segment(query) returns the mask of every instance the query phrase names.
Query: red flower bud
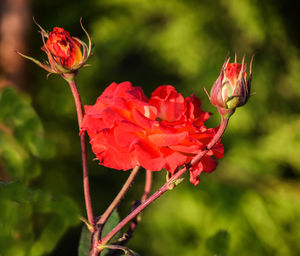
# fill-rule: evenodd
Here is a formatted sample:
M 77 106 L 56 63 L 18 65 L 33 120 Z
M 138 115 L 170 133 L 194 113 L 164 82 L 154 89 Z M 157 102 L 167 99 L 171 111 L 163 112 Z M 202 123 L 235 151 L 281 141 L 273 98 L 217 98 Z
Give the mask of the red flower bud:
M 56 27 L 49 34 L 48 39 L 46 43 L 41 49 L 46 52 L 51 66 L 55 70 L 60 70 L 59 66 L 66 69 L 71 70 L 77 67 L 82 62 L 83 58 L 81 49 L 81 45 L 78 39 L 70 36 L 69 32 L 62 28 Z
M 63 75 L 65 79 L 72 78 L 76 72 L 80 67 L 84 66 L 91 53 L 91 39 L 89 35 L 83 26 L 80 19 L 81 26 L 88 38 L 89 44 L 88 45 L 79 39 L 75 37 L 71 37 L 68 31 L 67 31 L 62 28 L 56 27 L 48 34 L 39 24 L 35 22 L 40 29 L 40 30 L 44 44 L 42 49 L 48 55 L 49 63 L 43 63 L 31 57 L 18 52 L 17 53 L 26 58 L 32 61 L 50 73 L 55 73 Z M 49 39 L 45 42 L 45 37 Z
M 252 75 L 252 66 L 253 56 L 250 63 L 250 72 L 248 81 L 246 80 L 247 76 L 246 71 L 246 66 L 244 63 L 244 57 L 241 64 L 237 63 L 229 63 L 229 58 L 225 60 L 225 61 L 222 67 L 221 72 L 218 78 L 214 84 L 211 90 L 210 97 L 210 101 L 214 106 L 218 107 L 220 114 L 228 117 L 234 112 L 236 108 L 246 104 L 250 96 L 250 91 Z

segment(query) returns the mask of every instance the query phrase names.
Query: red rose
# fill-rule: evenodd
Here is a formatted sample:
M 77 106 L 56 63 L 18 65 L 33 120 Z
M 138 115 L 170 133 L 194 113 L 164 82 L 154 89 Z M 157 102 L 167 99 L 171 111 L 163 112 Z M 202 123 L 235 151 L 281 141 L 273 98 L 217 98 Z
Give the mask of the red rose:
M 84 58 L 81 49 L 81 44 L 79 39 L 70 36 L 69 32 L 62 28 L 56 27 L 50 33 L 45 45 L 41 48 L 46 52 L 48 56 L 49 62 L 52 68 L 52 69 L 60 71 L 60 67 L 63 67 L 64 69 L 71 70 L 76 69 L 82 62 Z
M 200 152 L 205 149 L 207 144 L 213 137 L 215 133 L 215 129 L 208 129 L 204 126 L 204 122 L 209 118 L 209 114 L 201 110 L 201 102 L 194 96 L 184 98 L 171 86 L 160 86 L 153 92 L 150 100 L 145 96 L 141 88 L 132 86 L 128 81 L 120 84 L 112 83 L 97 100 L 96 104 L 92 106 L 85 106 L 85 113 L 81 129 L 88 132 L 93 151 L 102 165 L 113 168 L 127 170 L 139 165 L 149 170 L 158 171 L 163 168 L 173 174 L 179 166 L 190 162 L 193 157 Z M 192 168 L 190 181 L 197 186 L 199 180 L 199 176 L 202 171 L 210 172 L 214 170 L 217 163 L 212 157 L 213 155 L 218 158 L 223 157 L 223 145 L 219 143 L 196 165 Z

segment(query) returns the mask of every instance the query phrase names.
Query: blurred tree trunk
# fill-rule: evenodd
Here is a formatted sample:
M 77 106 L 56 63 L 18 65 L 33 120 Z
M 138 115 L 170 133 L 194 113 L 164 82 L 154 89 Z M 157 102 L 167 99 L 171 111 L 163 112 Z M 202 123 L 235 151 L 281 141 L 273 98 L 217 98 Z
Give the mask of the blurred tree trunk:
M 18 55 L 15 51 L 26 52 L 26 39 L 29 29 L 30 15 L 29 0 L 0 0 L 0 72 L 0 88 L 6 85 L 12 85 L 20 89 L 24 89 L 26 85 L 25 67 L 24 64 L 25 60 Z
M 11 85 L 20 89 L 25 89 L 26 84 L 25 60 L 18 55 L 15 51 L 26 52 L 26 39 L 28 32 L 30 16 L 29 0 L 0 0 L 0 89 L 4 86 Z M 0 180 L 9 180 L 9 177 L 6 171 L 0 163 Z

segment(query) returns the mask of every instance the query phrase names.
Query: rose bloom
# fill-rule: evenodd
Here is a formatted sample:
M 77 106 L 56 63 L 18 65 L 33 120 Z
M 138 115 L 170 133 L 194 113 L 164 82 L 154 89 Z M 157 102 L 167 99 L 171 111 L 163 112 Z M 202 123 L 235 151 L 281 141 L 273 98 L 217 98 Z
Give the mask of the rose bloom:
M 194 96 L 185 98 L 170 85 L 164 85 L 157 88 L 149 100 L 144 94 L 140 87 L 132 87 L 131 82 L 124 82 L 120 84 L 113 83 L 104 91 L 93 106 L 86 106 L 81 131 L 87 131 L 89 136 L 93 151 L 102 165 L 119 170 L 127 170 L 137 166 L 141 166 L 148 170 L 158 171 L 164 168 L 173 175 L 179 167 L 190 162 L 195 155 L 206 149 L 206 146 L 214 136 L 217 129 L 207 129 L 203 123 L 209 118 L 209 114 L 201 110 L 201 101 Z M 211 172 L 216 168 L 217 162 L 211 157 L 222 158 L 224 154 L 223 145 L 218 142 L 201 160 L 198 164 L 190 168 L 190 181 L 196 186 L 199 182 L 199 175 L 203 172 Z
M 82 62 L 83 58 L 81 48 L 81 44 L 77 38 L 70 36 L 69 32 L 63 29 L 64 28 L 55 27 L 49 34 L 48 40 L 47 40 L 45 45 L 41 48 L 47 53 L 51 67 L 55 70 L 59 69 L 60 66 L 66 69 L 71 70 L 75 68 Z

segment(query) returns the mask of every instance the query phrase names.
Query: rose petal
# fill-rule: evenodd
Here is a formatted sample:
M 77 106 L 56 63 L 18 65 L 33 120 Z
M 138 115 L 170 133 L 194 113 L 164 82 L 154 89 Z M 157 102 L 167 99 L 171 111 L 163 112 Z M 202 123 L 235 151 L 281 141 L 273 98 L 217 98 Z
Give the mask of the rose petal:
M 148 135 L 149 140 L 153 143 L 158 146 L 168 146 L 175 145 L 179 143 L 188 136 L 188 133 L 186 132 L 181 132 L 183 133 L 173 134 L 154 134 Z

